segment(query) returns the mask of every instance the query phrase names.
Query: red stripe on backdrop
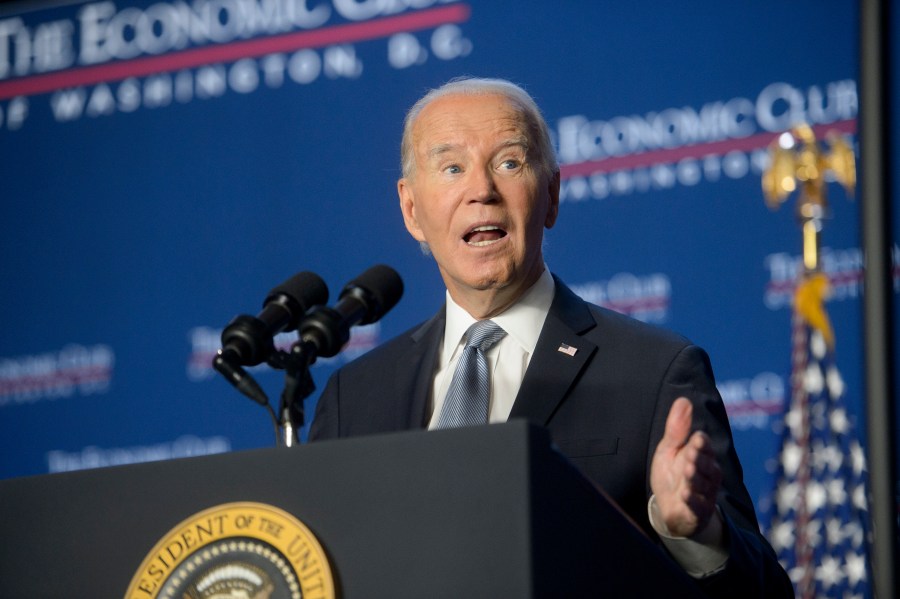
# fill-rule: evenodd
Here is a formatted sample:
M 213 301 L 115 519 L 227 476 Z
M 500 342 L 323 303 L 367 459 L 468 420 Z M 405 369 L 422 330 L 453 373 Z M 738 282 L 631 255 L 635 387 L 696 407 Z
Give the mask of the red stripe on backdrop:
M 658 164 L 670 164 L 686 158 L 700 158 L 710 155 L 721 155 L 733 151 L 749 151 L 766 147 L 781 134 L 767 132 L 746 137 L 645 152 L 631 155 L 606 158 L 561 166 L 561 178 L 566 179 L 578 176 L 587 176 L 597 173 L 606 173 L 643 167 Z M 818 139 L 831 130 L 846 134 L 856 133 L 856 118 L 812 127 Z
M 311 31 L 304 31 L 243 41 L 197 48 L 151 57 L 147 57 L 32 76 L 0 82 L 0 99 L 39 94 L 65 88 L 109 82 L 217 63 L 228 62 L 282 52 L 376 39 L 397 33 L 415 31 L 468 20 L 471 8 L 463 3 L 360 23 L 342 24 Z

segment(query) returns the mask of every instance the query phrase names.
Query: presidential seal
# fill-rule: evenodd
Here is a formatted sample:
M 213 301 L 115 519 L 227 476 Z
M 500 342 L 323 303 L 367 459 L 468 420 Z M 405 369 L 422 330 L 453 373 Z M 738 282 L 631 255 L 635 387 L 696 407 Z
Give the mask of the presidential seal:
M 240 502 L 220 505 L 196 514 L 177 525 L 151 550 L 134 576 L 125 595 L 126 599 L 335 599 L 334 581 L 324 550 L 309 529 L 293 516 L 278 508 L 260 503 Z

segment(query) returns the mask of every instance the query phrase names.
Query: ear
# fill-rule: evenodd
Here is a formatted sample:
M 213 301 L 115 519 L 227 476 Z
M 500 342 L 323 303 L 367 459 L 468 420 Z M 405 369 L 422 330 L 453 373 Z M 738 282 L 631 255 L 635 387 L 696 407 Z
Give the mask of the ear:
M 553 227 L 558 216 L 560 193 L 560 172 L 557 170 L 549 179 L 548 184 L 549 204 L 547 214 L 545 221 L 545 226 L 548 230 Z
M 405 177 L 398 180 L 397 187 L 401 210 L 406 228 L 412 237 L 421 243 L 426 240 L 419 225 L 416 217 L 415 202 L 415 198 L 411 183 L 409 179 Z

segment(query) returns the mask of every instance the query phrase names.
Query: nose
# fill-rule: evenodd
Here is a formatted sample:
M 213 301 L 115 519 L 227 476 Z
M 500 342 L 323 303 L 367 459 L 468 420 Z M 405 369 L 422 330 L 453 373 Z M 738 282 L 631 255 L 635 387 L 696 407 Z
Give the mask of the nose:
M 470 201 L 474 203 L 485 203 L 497 201 L 498 197 L 497 190 L 492 169 L 488 168 L 482 169 L 474 169 L 470 171 L 469 194 Z

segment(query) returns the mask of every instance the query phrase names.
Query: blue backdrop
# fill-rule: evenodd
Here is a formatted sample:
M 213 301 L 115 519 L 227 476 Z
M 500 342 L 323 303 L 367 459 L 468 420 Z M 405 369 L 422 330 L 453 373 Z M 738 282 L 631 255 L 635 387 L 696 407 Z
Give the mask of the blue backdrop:
M 563 171 L 563 201 L 558 224 L 548 235 L 545 257 L 553 270 L 588 299 L 685 334 L 710 352 L 754 499 L 761 499 L 772 486 L 767 466 L 777 451 L 776 425 L 787 394 L 790 359 L 790 297 L 801 248 L 792 203 L 773 213 L 765 207 L 759 183 L 769 141 L 798 120 L 854 137 L 857 114 L 857 6 L 844 1 L 749 2 L 465 2 L 422 0 L 121 0 L 100 2 L 21 5 L 0 8 L 0 161 L 3 208 L 0 236 L 4 290 L 0 298 L 0 476 L 9 477 L 273 445 L 272 429 L 262 408 L 239 395 L 209 368 L 223 326 L 238 313 L 256 314 L 268 289 L 300 270 L 322 273 L 333 293 L 372 263 L 390 263 L 406 280 L 404 300 L 381 323 L 357 330 L 346 353 L 313 369 L 319 389 L 336 366 L 433 314 L 444 296 L 436 268 L 404 230 L 395 195 L 400 129 L 405 110 L 427 89 L 460 74 L 503 77 L 521 83 L 537 98 L 554 133 Z M 824 263 L 835 290 L 829 309 L 837 333 L 837 358 L 856 417 L 862 401 L 858 205 L 831 183 L 832 218 L 824 232 Z M 263 367 L 252 372 L 273 398 L 281 391 L 282 375 Z

